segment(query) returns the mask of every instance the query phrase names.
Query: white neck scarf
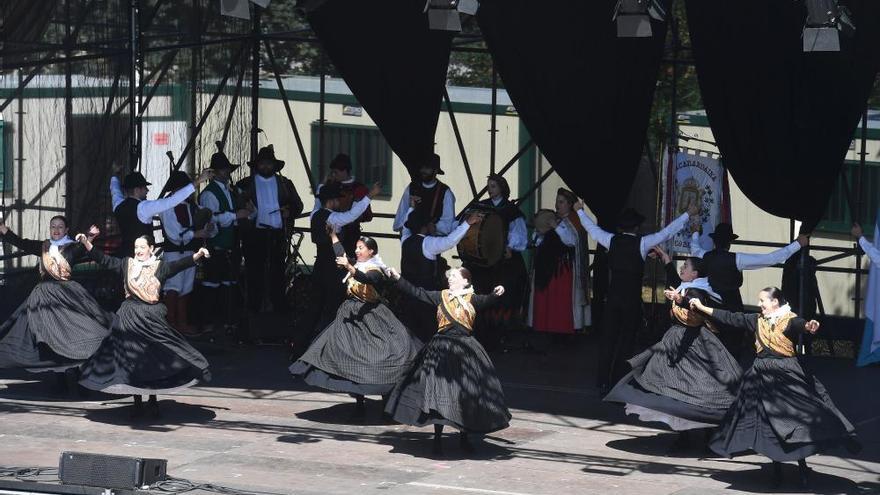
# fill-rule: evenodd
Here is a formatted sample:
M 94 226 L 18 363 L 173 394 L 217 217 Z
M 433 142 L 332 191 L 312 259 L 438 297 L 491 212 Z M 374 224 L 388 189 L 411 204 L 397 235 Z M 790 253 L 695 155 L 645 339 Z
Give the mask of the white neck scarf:
M 473 287 L 469 285 L 463 289 L 457 290 L 448 289 L 448 294 L 457 300 L 460 306 L 466 306 L 468 304 L 464 298 L 467 295 L 475 293 Z
M 699 277 L 690 282 L 682 282 L 675 291 L 683 295 L 687 289 L 691 288 L 703 290 L 708 293 L 711 298 L 719 302 L 722 300 L 720 295 L 715 292 L 709 283 L 708 278 L 704 277 Z
M 766 320 L 772 325 L 775 325 L 780 318 L 791 312 L 791 308 L 789 304 L 784 304 L 777 309 L 773 311 L 768 315 L 762 317 Z
M 155 255 L 151 255 L 151 257 L 144 261 L 140 261 L 135 258 L 134 257 L 130 258 L 130 263 L 134 268 L 132 274 L 135 279 L 139 278 L 141 272 L 143 268 L 147 267 L 152 266 L 159 262 Z
M 374 267 L 378 269 L 387 276 L 389 268 L 387 266 L 379 255 L 376 255 L 365 261 L 359 261 L 355 263 L 354 267 L 358 270 L 365 272 L 370 269 Z M 352 276 L 349 272 L 343 279 L 343 282 L 345 282 Z
M 63 238 L 56 240 L 50 238 L 49 241 L 51 246 L 56 247 L 61 247 L 68 244 L 76 242 L 72 239 L 67 235 L 66 234 Z

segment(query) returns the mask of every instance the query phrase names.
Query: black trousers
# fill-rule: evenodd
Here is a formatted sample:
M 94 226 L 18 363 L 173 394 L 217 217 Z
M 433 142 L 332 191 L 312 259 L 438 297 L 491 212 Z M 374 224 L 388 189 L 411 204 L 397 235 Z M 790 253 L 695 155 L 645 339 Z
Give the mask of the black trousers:
M 244 237 L 242 243 L 242 249 L 245 260 L 245 272 L 247 287 L 247 305 L 250 312 L 257 312 L 269 310 L 280 311 L 285 311 L 287 307 L 284 295 L 284 265 L 288 251 L 288 240 L 282 229 L 251 229 Z
M 304 353 L 312 340 L 335 319 L 337 313 L 346 296 L 346 287 L 341 281 L 345 273 L 332 265 L 325 266 L 321 263 L 316 263 L 311 278 L 311 289 L 309 293 L 307 312 L 297 320 L 294 342 L 294 348 L 298 354 Z
M 610 301 L 606 302 L 603 318 L 603 328 L 599 353 L 597 376 L 597 386 L 606 387 L 614 384 L 622 378 L 629 370 L 627 360 L 633 356 L 636 336 L 643 323 L 641 300 L 637 299 L 628 303 L 614 302 Z

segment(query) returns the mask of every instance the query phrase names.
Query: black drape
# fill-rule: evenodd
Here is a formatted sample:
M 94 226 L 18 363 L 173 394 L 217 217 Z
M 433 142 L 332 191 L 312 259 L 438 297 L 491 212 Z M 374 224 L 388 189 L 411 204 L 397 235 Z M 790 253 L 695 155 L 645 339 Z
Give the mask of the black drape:
M 516 109 L 535 142 L 560 176 L 573 191 L 583 198 L 604 226 L 611 225 L 624 204 L 631 188 L 642 153 L 667 24 L 653 21 L 654 38 L 616 38 L 616 24 L 611 20 L 616 0 L 563 1 L 482 0 L 477 16 L 479 24 L 505 86 Z
M 448 66 L 452 35 L 448 32 L 429 30 L 423 2 L 408 0 L 359 1 L 328 0 L 321 2 L 305 2 L 308 20 L 329 57 L 356 97 L 379 128 L 393 150 L 412 173 L 423 159 L 433 152 L 434 138 Z
M 880 0 L 841 0 L 841 4 L 851 7 L 857 28 L 854 39 L 841 35 L 841 53 L 803 53 L 801 35 L 806 15 L 805 3 L 788 0 L 688 0 L 686 5 L 699 83 L 709 121 L 726 167 L 747 197 L 762 209 L 774 215 L 802 220 L 807 232 L 820 220 L 839 175 L 842 164 L 880 65 Z

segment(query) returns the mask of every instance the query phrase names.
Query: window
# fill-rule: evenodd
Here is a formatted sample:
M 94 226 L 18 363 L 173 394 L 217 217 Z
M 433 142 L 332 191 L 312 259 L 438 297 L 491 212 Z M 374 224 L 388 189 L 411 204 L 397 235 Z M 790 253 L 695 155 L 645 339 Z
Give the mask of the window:
M 392 193 L 392 186 L 391 182 L 392 150 L 377 127 L 324 123 L 323 163 L 320 163 L 319 142 L 320 125 L 315 121 L 311 125 L 311 165 L 313 174 L 319 182 L 323 182 L 327 174 L 329 162 L 339 153 L 345 153 L 350 156 L 352 163 L 352 173 L 358 180 L 368 186 L 378 181 L 382 186 L 382 195 L 390 197 Z
M 880 177 L 880 164 L 868 162 L 865 166 L 861 178 L 862 202 L 860 215 L 861 223 L 867 237 L 873 236 L 874 226 L 877 219 L 877 211 L 880 206 Z M 816 230 L 835 233 L 849 233 L 852 223 L 852 219 L 846 191 L 846 184 L 839 179 L 833 191 L 824 215 Z M 861 164 L 857 161 L 845 161 L 843 170 L 850 188 L 855 188 L 855 179 Z M 853 190 L 853 199 L 858 196 Z

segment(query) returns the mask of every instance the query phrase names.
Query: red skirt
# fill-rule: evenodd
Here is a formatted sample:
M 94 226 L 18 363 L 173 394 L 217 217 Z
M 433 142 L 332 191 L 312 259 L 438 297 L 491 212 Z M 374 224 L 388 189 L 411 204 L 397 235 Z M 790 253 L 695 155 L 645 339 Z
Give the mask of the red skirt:
M 532 319 L 532 325 L 535 331 L 569 334 L 574 334 L 573 310 L 572 306 L 573 296 L 573 273 L 570 266 L 564 266 L 556 276 L 550 280 L 549 284 L 543 289 L 535 289 L 533 298 Z

